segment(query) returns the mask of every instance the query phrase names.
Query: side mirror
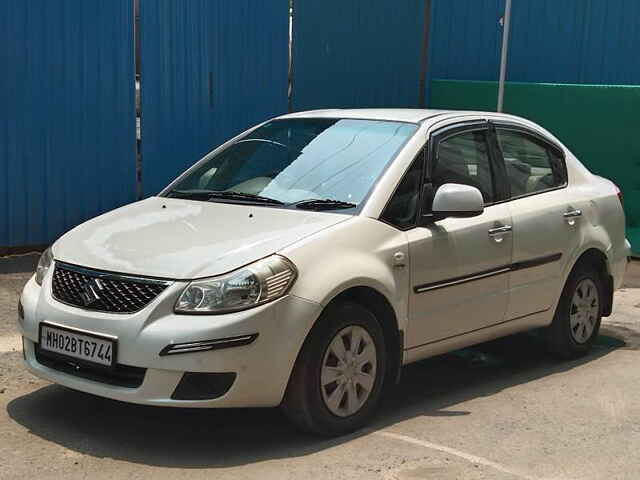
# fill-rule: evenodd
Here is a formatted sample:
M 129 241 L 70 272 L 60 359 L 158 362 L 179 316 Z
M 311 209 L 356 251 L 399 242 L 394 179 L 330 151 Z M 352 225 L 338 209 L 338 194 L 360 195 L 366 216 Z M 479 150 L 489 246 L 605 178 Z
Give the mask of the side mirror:
M 440 186 L 433 197 L 432 210 L 433 215 L 440 218 L 453 217 L 470 217 L 477 216 L 483 213 L 484 209 L 484 201 L 480 190 L 475 187 L 461 184 L 448 183 Z

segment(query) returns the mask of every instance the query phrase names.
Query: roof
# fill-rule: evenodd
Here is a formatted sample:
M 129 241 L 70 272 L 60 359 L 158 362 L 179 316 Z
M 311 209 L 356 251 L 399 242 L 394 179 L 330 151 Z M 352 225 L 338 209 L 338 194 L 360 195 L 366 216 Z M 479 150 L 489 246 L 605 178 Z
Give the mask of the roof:
M 478 111 L 425 109 L 377 108 L 373 109 L 336 109 L 314 110 L 286 114 L 276 118 L 322 118 L 345 119 L 358 119 L 392 121 L 407 122 L 426 125 L 439 123 L 439 121 L 458 118 L 462 120 L 479 118 L 509 121 L 522 125 L 537 131 L 547 137 L 554 140 L 559 145 L 563 145 L 555 136 L 541 126 L 525 118 L 510 114 L 494 112 Z
M 437 117 L 444 119 L 448 117 L 471 116 L 494 117 L 502 117 L 506 119 L 518 120 L 522 121 L 523 119 L 512 115 L 494 112 L 451 110 L 392 108 L 387 109 L 381 108 L 373 109 L 336 109 L 314 110 L 286 114 L 277 118 L 342 118 L 399 121 L 415 123 L 420 123 L 430 119 Z
M 284 115 L 278 118 L 345 118 L 400 121 L 418 123 L 426 119 L 431 117 L 448 113 L 454 113 L 454 111 L 426 109 L 389 109 L 378 108 L 374 109 L 337 109 L 315 110 L 300 112 Z

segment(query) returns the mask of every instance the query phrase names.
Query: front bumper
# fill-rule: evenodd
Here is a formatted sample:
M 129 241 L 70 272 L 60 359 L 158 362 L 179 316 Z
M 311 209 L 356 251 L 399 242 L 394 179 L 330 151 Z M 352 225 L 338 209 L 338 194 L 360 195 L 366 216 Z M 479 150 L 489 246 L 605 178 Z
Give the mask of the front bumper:
M 60 303 L 51 297 L 51 269 L 40 288 L 32 278 L 24 288 L 21 299 L 25 317 L 19 321 L 19 327 L 24 339 L 25 364 L 32 373 L 44 379 L 81 391 L 113 399 L 140 404 L 185 407 L 275 407 L 281 402 L 297 355 L 308 332 L 322 310 L 319 304 L 291 295 L 249 310 L 221 315 L 177 315 L 172 311 L 176 298 L 185 286 L 185 282 L 175 282 L 145 308 L 133 314 L 117 314 L 88 311 Z M 36 358 L 39 324 L 44 321 L 118 338 L 117 363 L 127 368 L 134 367 L 145 370 L 140 386 L 135 387 L 115 385 L 46 366 Z M 171 397 L 187 372 L 226 374 L 235 373 L 234 381 L 226 393 L 216 398 L 195 400 L 176 400 Z M 244 336 L 259 334 L 251 343 L 222 349 L 166 355 L 159 355 L 169 345 Z

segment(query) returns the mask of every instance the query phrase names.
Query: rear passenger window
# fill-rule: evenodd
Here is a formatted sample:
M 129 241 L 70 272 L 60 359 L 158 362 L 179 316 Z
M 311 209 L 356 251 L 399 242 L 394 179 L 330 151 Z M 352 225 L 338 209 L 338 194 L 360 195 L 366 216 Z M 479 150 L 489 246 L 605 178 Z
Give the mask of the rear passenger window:
M 524 134 L 513 131 L 497 129 L 497 137 L 503 156 L 512 197 L 516 197 L 550 189 L 562 185 L 564 181 L 557 166 L 554 170 L 554 165 L 559 163 L 557 156 L 548 148 Z
M 449 137 L 439 143 L 431 177 L 434 193 L 442 184 L 453 183 L 468 185 L 478 188 L 482 194 L 485 204 L 489 204 L 495 201 L 494 187 L 490 161 L 489 157 L 486 131 L 470 131 Z

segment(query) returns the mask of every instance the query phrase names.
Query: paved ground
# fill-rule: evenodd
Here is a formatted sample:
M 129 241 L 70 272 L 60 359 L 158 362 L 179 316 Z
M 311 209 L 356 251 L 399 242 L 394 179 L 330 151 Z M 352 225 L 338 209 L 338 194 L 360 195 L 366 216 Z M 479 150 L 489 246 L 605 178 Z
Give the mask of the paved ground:
M 71 391 L 36 379 L 22 369 L 19 342 L 14 325 L 18 293 L 33 267 L 33 256 L 0 262 L 0 479 L 63 478 L 111 479 L 116 478 L 222 478 L 299 479 L 304 478 L 361 479 L 637 479 L 640 475 L 640 287 L 640 264 L 634 264 L 627 278 L 627 287 L 618 293 L 614 315 L 606 320 L 598 343 L 590 357 L 562 364 L 547 357 L 535 336 L 521 335 L 412 365 L 405 370 L 402 382 L 368 431 L 335 440 L 318 439 L 294 432 L 275 409 L 219 411 L 161 409 L 124 404 Z

